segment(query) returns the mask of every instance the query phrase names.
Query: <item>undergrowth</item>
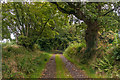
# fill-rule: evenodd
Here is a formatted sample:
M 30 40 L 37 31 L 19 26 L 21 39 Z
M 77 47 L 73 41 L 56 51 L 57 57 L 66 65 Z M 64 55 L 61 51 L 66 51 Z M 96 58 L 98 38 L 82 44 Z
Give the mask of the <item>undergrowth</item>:
M 87 75 L 91 78 L 120 78 L 120 47 L 118 46 L 106 48 L 102 48 L 102 47 L 98 49 L 96 53 L 88 62 L 89 63 L 80 63 L 82 62 L 86 59 L 84 58 L 83 57 L 85 49 L 85 48 L 84 44 L 76 43 L 71 45 L 65 50 L 64 55 L 65 57 L 72 62 L 77 65 L 80 69 L 84 70 Z
M 36 50 L 34 51 L 29 50 L 21 46 L 15 45 L 15 44 L 13 45 L 9 45 L 3 46 L 2 51 L 3 51 L 2 54 L 2 72 L 3 78 L 26 78 L 33 77 L 35 76 L 30 76 L 33 74 L 39 71 L 39 75 L 37 76 L 40 76 L 42 72 L 42 70 L 43 70 L 46 63 L 50 57 L 51 56 L 47 53 Z
M 83 43 L 76 43 L 76 42 L 72 44 L 68 46 L 68 47 L 64 52 L 64 54 L 68 55 L 70 58 L 74 59 L 78 62 L 83 61 L 78 58 L 84 59 L 83 58 L 83 57 L 85 49 L 85 44 Z
M 119 46 L 114 46 L 116 47 L 111 47 L 110 49 L 106 50 L 106 51 L 102 57 L 97 58 L 95 59 L 97 60 L 93 61 L 92 66 L 96 71 L 96 73 L 102 76 L 104 76 L 108 78 L 108 77 L 111 78 L 120 78 L 120 50 Z

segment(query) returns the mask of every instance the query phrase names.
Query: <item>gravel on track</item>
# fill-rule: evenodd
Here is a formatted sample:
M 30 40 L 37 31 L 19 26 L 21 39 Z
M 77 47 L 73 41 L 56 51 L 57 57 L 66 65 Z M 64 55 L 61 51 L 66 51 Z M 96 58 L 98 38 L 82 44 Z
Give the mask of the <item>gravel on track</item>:
M 60 55 L 59 53 L 60 57 L 64 63 L 65 64 L 65 68 L 68 69 L 69 72 L 73 78 L 88 78 L 85 74 L 83 70 L 81 70 L 68 60 L 61 54 Z M 46 65 L 46 67 L 42 74 L 42 77 L 40 78 L 56 78 L 56 63 L 55 58 L 56 54 L 53 54 L 53 55 L 50 59 Z M 61 67 L 62 67 L 62 66 L 61 65 Z
M 65 64 L 66 67 L 74 79 L 75 78 L 87 78 L 89 77 L 85 76 L 85 73 L 81 70 L 79 69 L 73 64 L 69 61 L 61 54 L 61 58 Z

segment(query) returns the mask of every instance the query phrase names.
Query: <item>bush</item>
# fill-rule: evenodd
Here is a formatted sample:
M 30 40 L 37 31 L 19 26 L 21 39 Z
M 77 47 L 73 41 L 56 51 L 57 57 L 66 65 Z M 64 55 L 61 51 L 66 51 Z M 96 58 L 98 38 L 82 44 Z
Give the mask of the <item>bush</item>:
M 27 54 L 28 52 L 24 47 L 16 45 L 9 45 L 5 46 L 1 49 L 3 49 L 2 52 L 3 58 L 7 58 L 13 56 L 13 55 L 22 54 Z
M 50 38 L 52 39 L 42 38 L 37 41 L 37 42 L 40 47 L 40 49 L 45 51 L 54 50 L 64 50 L 66 47 L 67 49 L 68 43 L 67 39 L 63 38 L 56 37 L 58 38 Z
M 40 47 L 38 44 L 34 44 L 33 46 L 33 50 L 37 50 L 41 48 Z
M 76 43 L 76 42 L 72 44 L 68 46 L 68 47 L 64 52 L 64 54 L 69 56 L 70 58 L 79 59 L 81 56 L 82 58 L 82 56 L 84 52 L 85 46 L 87 46 L 83 43 Z M 77 58 L 74 58 L 75 57 Z
M 24 47 L 32 49 L 34 44 L 34 42 L 33 38 L 30 38 L 26 36 L 21 35 L 21 36 L 18 37 L 18 44 L 24 46 Z

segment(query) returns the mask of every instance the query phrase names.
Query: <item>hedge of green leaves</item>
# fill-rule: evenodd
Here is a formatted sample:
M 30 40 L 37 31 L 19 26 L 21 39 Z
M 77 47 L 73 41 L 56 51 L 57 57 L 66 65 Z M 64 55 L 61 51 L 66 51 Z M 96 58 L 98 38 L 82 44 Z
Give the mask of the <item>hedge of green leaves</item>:
M 86 45 L 83 43 L 78 43 L 76 42 L 72 44 L 67 47 L 67 49 L 65 49 L 64 54 L 67 55 L 71 58 L 77 59 L 75 57 L 79 58 L 78 57 L 80 58 L 80 56 L 82 56 L 84 52 L 82 52 L 82 49 L 85 48 Z
M 63 38 L 53 38 L 49 39 L 44 38 L 40 39 L 37 41 L 39 46 L 40 46 L 41 50 L 46 50 L 44 51 L 51 50 L 65 50 L 63 49 L 67 48 L 68 44 L 69 43 L 67 39 Z
M 23 46 L 27 48 L 31 48 L 32 49 L 34 44 L 35 44 L 34 38 L 30 37 L 32 38 L 25 36 L 22 35 L 18 37 L 18 44 Z

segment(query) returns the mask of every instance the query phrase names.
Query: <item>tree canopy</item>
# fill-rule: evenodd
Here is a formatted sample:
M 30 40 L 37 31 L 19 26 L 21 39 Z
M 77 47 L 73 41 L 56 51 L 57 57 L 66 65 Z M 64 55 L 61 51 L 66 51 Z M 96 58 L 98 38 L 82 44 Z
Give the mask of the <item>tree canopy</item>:
M 2 27 L 3 35 L 3 39 L 6 38 L 10 38 L 10 34 L 12 33 L 16 36 L 16 40 L 20 35 L 27 37 L 29 41 L 33 42 L 33 44 L 39 39 L 43 37 L 46 38 L 55 38 L 56 36 L 67 37 L 71 36 L 72 40 L 75 35 L 77 38 L 84 39 L 86 43 L 86 51 L 88 51 L 88 52 L 97 47 L 98 38 L 99 34 L 98 33 L 100 32 L 112 30 L 112 31 L 117 32 L 119 27 L 119 20 L 120 22 L 117 12 L 119 4 L 119 2 L 115 3 L 111 2 L 102 3 L 104 2 L 60 2 L 48 2 L 50 3 L 42 2 L 33 2 L 29 3 L 25 2 L 9 2 L 3 4 L 2 12 L 3 16 L 2 20 L 3 28 Z

